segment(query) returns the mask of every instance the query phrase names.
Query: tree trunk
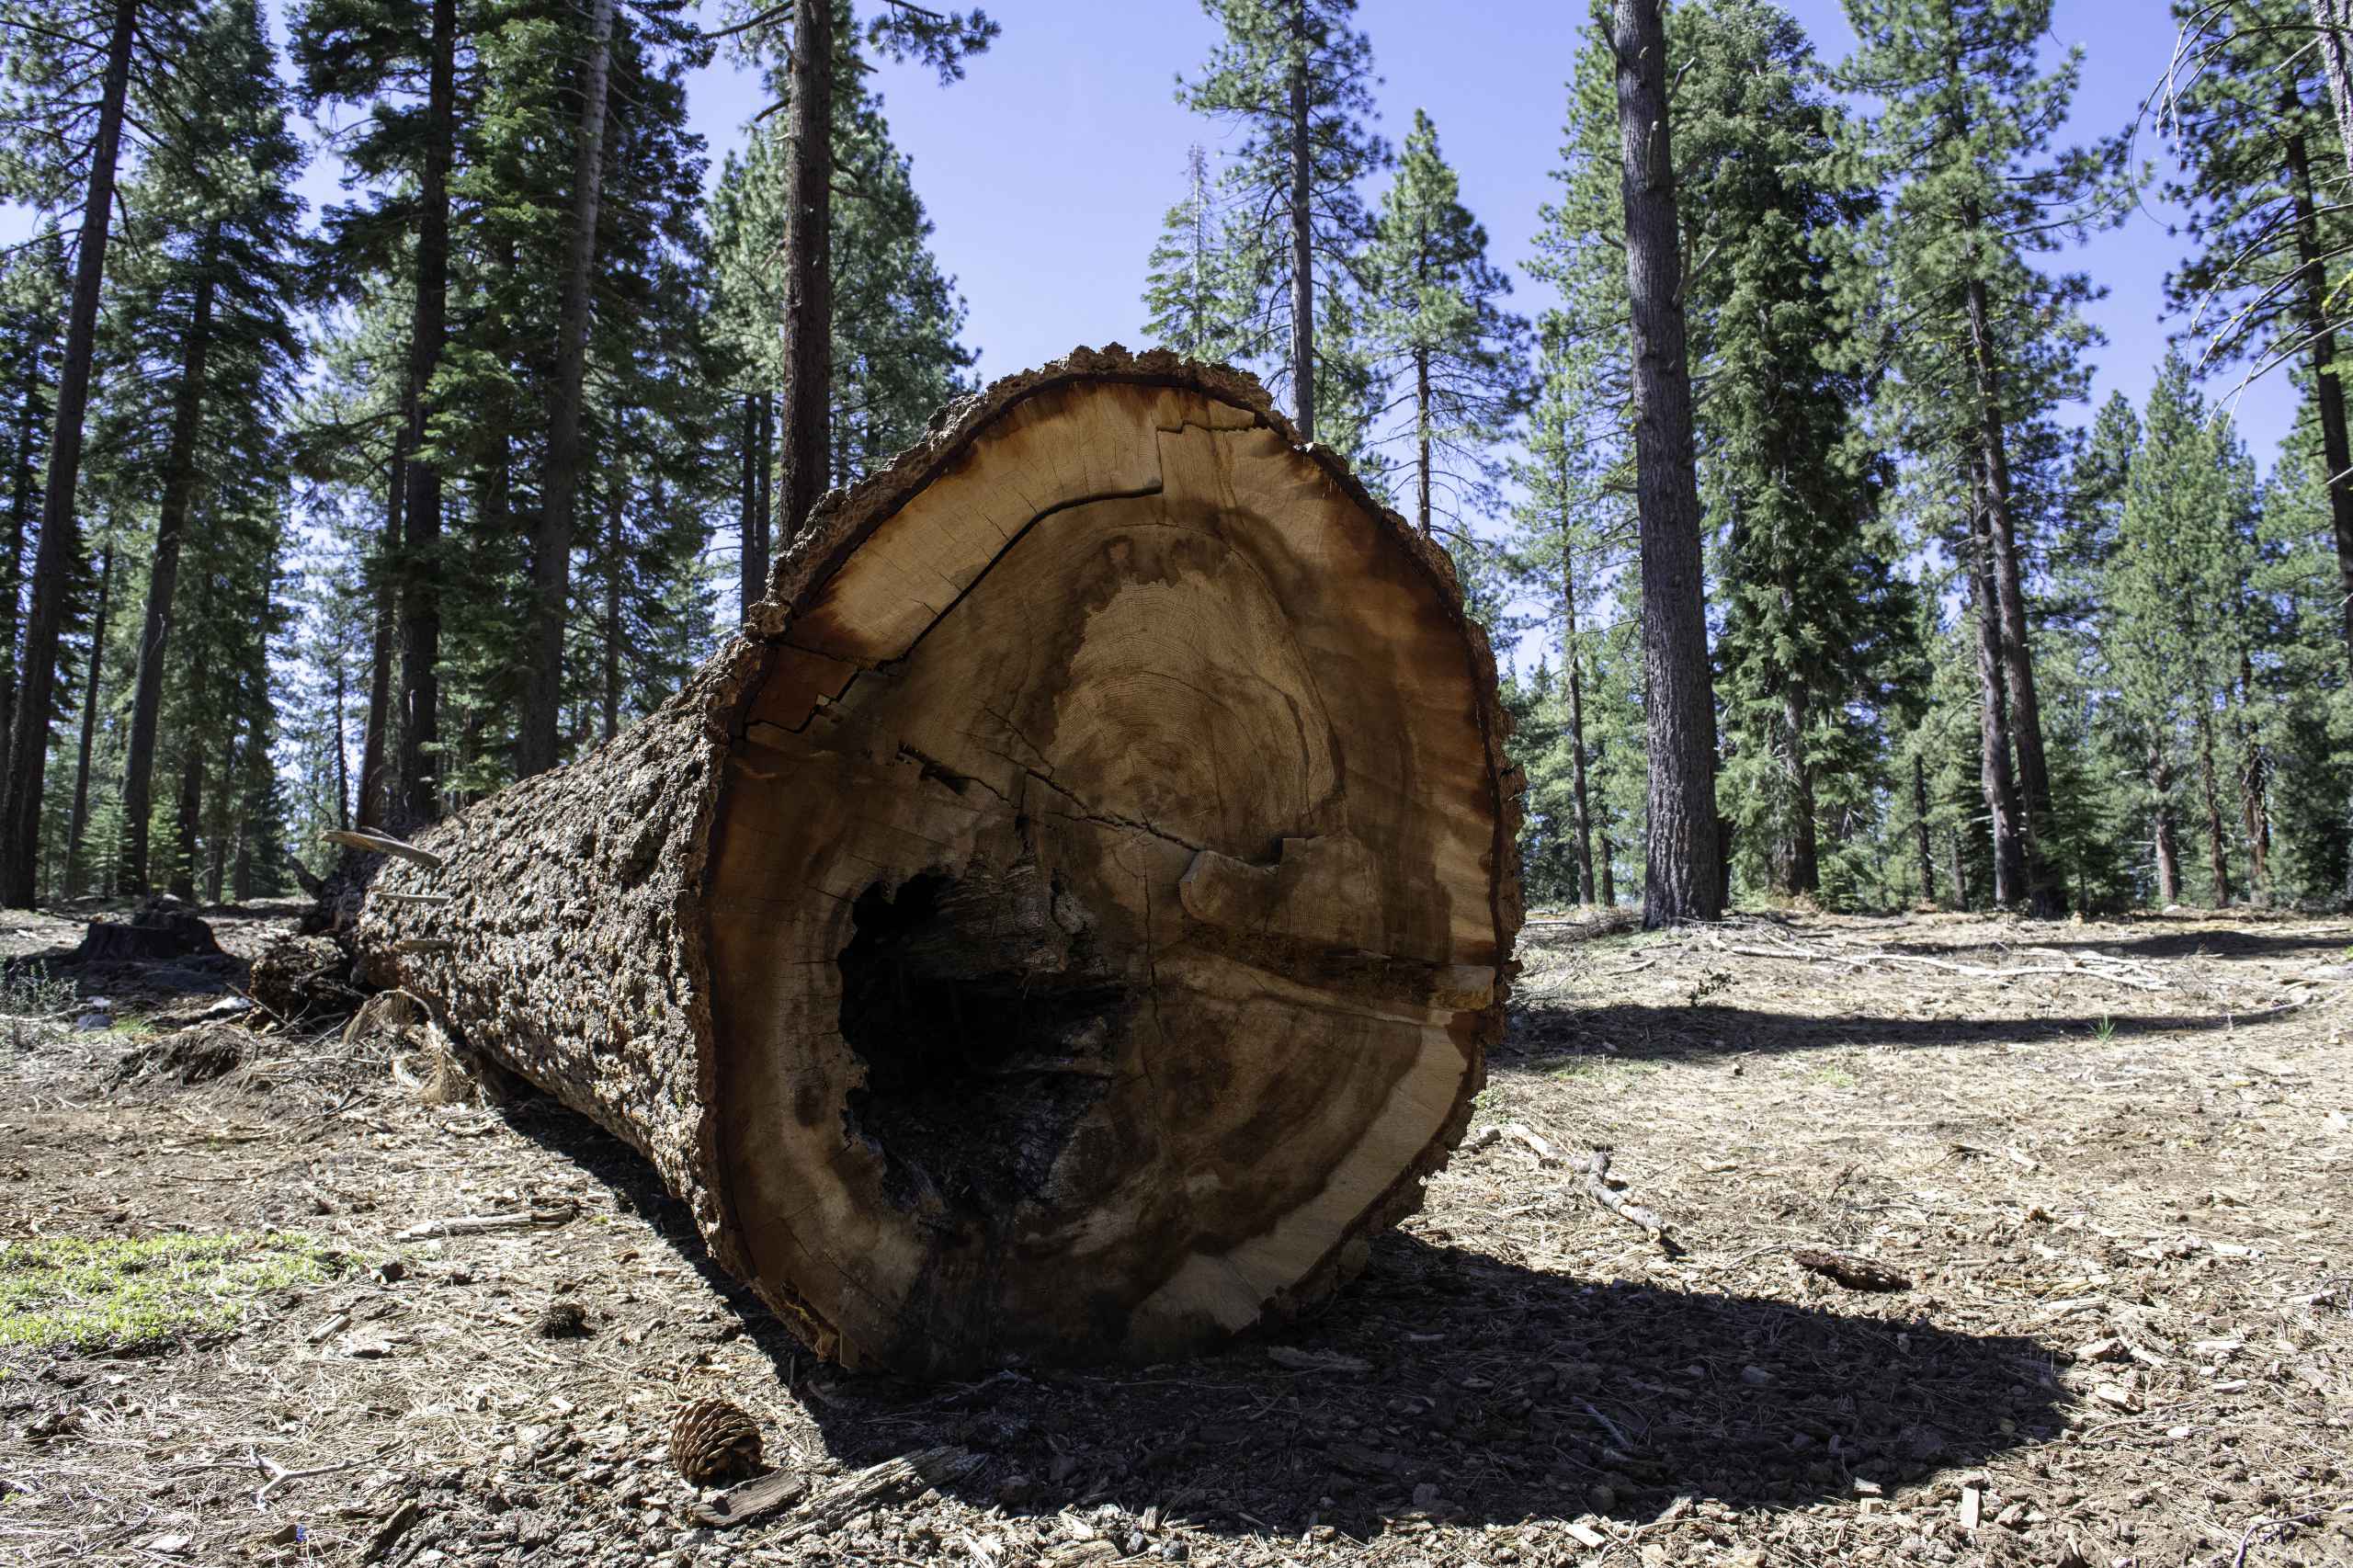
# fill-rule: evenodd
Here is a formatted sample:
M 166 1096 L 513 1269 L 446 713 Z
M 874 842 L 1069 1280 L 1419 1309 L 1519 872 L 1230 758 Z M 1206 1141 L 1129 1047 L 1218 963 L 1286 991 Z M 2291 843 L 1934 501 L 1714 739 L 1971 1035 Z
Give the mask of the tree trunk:
M 441 485 L 438 467 L 421 459 L 430 411 L 428 397 L 444 344 L 449 270 L 450 170 L 454 161 L 457 0 L 434 0 L 426 144 L 421 174 L 415 279 L 398 464 L 402 472 L 404 536 L 400 572 L 402 658 L 401 731 L 392 827 L 397 833 L 439 815 L 438 682 Z
M 2170 802 L 2173 780 L 2170 762 L 2160 736 L 2152 740 L 2150 749 L 2150 780 L 2154 799 L 2153 812 L 2153 834 L 2159 905 L 2167 906 L 2179 902 L 2180 878 L 2178 847 Z
M 2270 844 L 2268 806 L 2268 767 L 2263 744 L 2256 735 L 2249 716 L 2255 687 L 2250 651 L 2243 644 L 2240 651 L 2240 669 L 2234 726 L 2241 753 L 2241 790 L 2242 824 L 2249 849 L 2249 897 L 2261 903 L 2271 889 L 2268 865 Z
M 583 460 L 582 422 L 586 341 L 590 323 L 592 271 L 596 254 L 608 85 L 613 0 L 594 0 L 590 52 L 584 73 L 582 108 L 575 134 L 573 203 L 540 515 L 533 541 L 533 596 L 526 695 L 517 773 L 527 776 L 552 769 L 559 761 L 564 644 L 577 492 Z M 830 12 L 826 6 L 803 6 L 802 13 Z
M 1949 855 L 1950 873 L 1954 890 L 1954 907 L 1958 912 L 1967 913 L 1971 906 L 1967 863 L 1961 829 L 1957 825 L 1949 835 Z
M 998 382 L 909 453 L 826 506 L 743 632 L 656 712 L 563 772 L 527 779 L 422 835 L 436 868 L 394 860 L 376 881 L 358 937 L 373 976 L 420 996 L 443 1026 L 635 1143 L 692 1210 L 711 1249 L 824 1356 L 913 1375 L 960 1376 L 1002 1363 L 1158 1360 L 1313 1305 L 1366 1261 L 1365 1236 L 1410 1210 L 1465 1123 L 1500 1023 L 1518 909 L 1514 803 L 1491 656 L 1442 554 L 1370 498 L 1330 453 L 1304 447 L 1249 378 L 1161 355 L 1101 353 Z M 909 593 L 911 571 L 954 591 Z
M 2015 529 L 1999 370 L 1984 285 L 1973 276 L 1966 287 L 1972 360 L 1978 407 L 1981 481 L 1999 636 L 1998 647 L 2006 699 L 2006 728 L 2016 760 L 2029 911 L 2038 918 L 2059 918 L 2066 913 L 2064 892 L 2049 858 L 2052 808 Z
M 1579 903 L 1591 906 L 1596 897 L 1593 838 L 1586 755 L 1582 666 L 1578 640 L 1577 597 L 1569 520 L 1564 513 L 1563 520 L 1563 660 L 1567 674 L 1572 767 L 1572 796 L 1574 807 Z
M 2344 0 L 2312 0 L 2318 46 L 2337 124 L 2348 176 L 2353 176 L 2353 66 L 2348 66 L 2348 45 L 2353 43 L 2353 8 Z
M 1291 369 L 1296 422 L 1303 439 L 1312 442 L 1317 437 L 1317 419 L 1314 347 L 1314 293 L 1313 229 L 1313 168 L 1307 0 L 1291 0 L 1292 53 L 1288 71 L 1289 146 L 1291 176 L 1289 212 L 1292 276 Z
M 1804 753 L 1804 738 L 1810 717 L 1809 693 L 1802 683 L 1792 679 L 1784 689 L 1784 721 L 1789 732 L 1788 768 L 1792 794 L 1792 816 L 1789 857 L 1788 891 L 1793 894 L 1816 895 L 1820 890 L 1815 790 L 1812 767 Z
M 5 678 L 0 678 L 0 753 L 5 753 L 7 736 L 13 724 L 19 672 L 16 653 L 22 588 L 23 552 L 42 471 L 34 455 L 42 407 L 40 354 L 28 350 L 19 407 L 7 530 L 0 549 L 0 665 L 5 665 Z
M 1972 509 L 1976 558 L 1971 564 L 1973 609 L 1977 628 L 1976 651 L 1981 695 L 1981 783 L 1988 812 L 1993 846 L 1995 907 L 2015 909 L 2026 893 L 2027 860 L 2018 790 L 2012 769 L 2009 720 L 1999 651 L 2000 633 L 1992 574 L 1988 520 L 1982 507 Z
M 334 665 L 333 708 L 335 767 L 336 795 L 336 823 L 339 829 L 348 830 L 351 826 L 347 754 L 346 668 L 338 650 Z
M 2289 182 L 2295 217 L 2295 236 L 2300 271 L 2298 295 L 2308 347 L 2312 393 L 2321 426 L 2327 494 L 2339 580 L 2339 619 L 2349 670 L 2353 670 L 2353 435 L 2349 435 L 2344 388 L 2336 366 L 2336 342 L 2327 303 L 2327 287 L 2310 160 L 2303 136 L 2291 132 L 2285 141 Z M 2282 122 L 2291 123 L 2300 108 L 2291 82 L 2284 90 Z
M 1931 906 L 1937 903 L 1936 877 L 1929 825 L 1929 804 L 1924 759 L 1915 752 L 1913 757 L 1913 803 L 1915 813 L 1915 842 L 1923 903 Z
M 75 504 L 97 318 L 138 11 L 138 0 L 116 0 L 104 74 L 49 455 L 41 525 L 5 779 L 0 781 L 0 906 L 31 907 L 36 895 L 41 799 L 55 693 L 57 653 L 81 557 Z
M 747 619 L 765 593 L 769 556 L 769 544 L 761 504 L 763 456 L 762 413 L 766 393 L 745 393 L 743 408 L 741 494 L 739 508 L 740 556 L 740 614 Z
M 1415 350 L 1416 427 L 1417 521 L 1425 537 L 1433 535 L 1429 357 L 1427 349 Z
M 142 633 L 138 650 L 122 788 L 124 838 L 118 889 L 133 895 L 149 890 L 149 840 L 153 777 L 181 545 L 198 484 L 198 448 L 207 395 L 207 371 L 214 297 L 211 260 L 217 242 L 217 227 L 199 255 L 199 269 L 168 439 Z
M 172 895 L 190 903 L 196 899 L 195 876 L 199 849 L 206 748 L 202 726 L 191 725 L 185 741 L 177 803 L 177 840 L 168 890 Z
M 403 537 L 401 506 L 404 464 L 396 460 L 391 465 L 385 521 L 380 541 L 373 588 L 374 610 L 369 659 L 369 683 L 365 714 L 356 815 L 361 829 L 381 829 L 384 824 L 392 783 L 386 772 L 387 732 L 392 711 L 392 677 L 394 642 L 398 635 L 398 599 L 395 580 Z
M 102 551 L 98 588 L 93 618 L 90 655 L 85 683 L 74 790 L 68 828 L 61 892 L 69 898 L 82 892 L 83 848 L 86 827 L 89 784 L 97 718 L 101 699 L 104 651 L 110 595 L 112 553 L 110 545 Z
M 1612 37 L 1623 164 L 1621 179 L 1631 338 L 1644 670 L 1650 768 L 1644 918 L 1647 927 L 1717 917 L 1722 908 L 1722 841 L 1713 790 L 1715 720 L 1708 649 L 1681 256 L 1665 85 L 1665 39 L 1661 0 L 1615 0 Z
M 2213 723 L 2210 709 L 2201 701 L 2198 716 L 2201 788 L 2206 816 L 2210 852 L 2211 904 L 2216 908 L 2228 907 L 2232 895 L 2227 845 L 2218 771 L 2214 755 Z
M 781 346 L 784 364 L 780 538 L 788 541 L 798 536 L 827 485 L 831 450 L 830 416 L 833 393 L 830 220 L 833 177 L 834 10 L 829 3 L 796 6 L 790 83 L 791 206 L 788 223 L 786 301 Z

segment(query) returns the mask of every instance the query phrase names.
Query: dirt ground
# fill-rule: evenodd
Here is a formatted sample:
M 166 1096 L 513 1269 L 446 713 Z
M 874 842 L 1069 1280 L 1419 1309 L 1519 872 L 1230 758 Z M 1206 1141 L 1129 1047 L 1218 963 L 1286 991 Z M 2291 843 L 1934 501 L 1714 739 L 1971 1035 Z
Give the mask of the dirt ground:
M 0 1563 L 1084 1563 L 1949 1564 L 2353 1564 L 2353 924 L 2279 917 L 2033 926 L 1979 917 L 1798 917 L 1655 937 L 1532 924 L 1517 1006 L 1468 1144 L 1358 1282 L 1315 1321 L 1204 1361 L 1084 1375 L 1009 1372 L 970 1385 L 917 1388 L 822 1369 L 709 1264 L 682 1210 L 618 1142 L 543 1098 L 431 1107 L 369 1050 L 272 1027 L 219 1077 L 153 1028 L 15 1028 L 0 1046 L 0 1239 L 290 1233 L 331 1250 L 332 1270 L 210 1305 L 234 1323 L 125 1354 L 0 1346 Z M 906 1487 L 847 1514 L 804 1503 L 740 1529 L 712 1530 L 664 1455 L 672 1413 L 698 1394 L 724 1395 L 759 1420 L 768 1456 L 825 1490 L 881 1462 L 944 1447 L 970 1455 L 940 1490 Z M 1668 1232 L 1663 1241 L 1596 1203 L 1578 1163 L 1596 1148 Z M 1908 1289 L 1859 1292 L 1800 1267 L 1794 1253 L 1819 1247 L 1904 1275 Z M 0 942 L 9 956 L 72 945 L 71 924 L 17 916 Z M 282 920 L 265 910 L 216 922 L 230 950 L 250 957 Z M 529 1228 L 435 1235 L 449 1218 L 529 1214 Z M 547 1310 L 577 1304 L 586 1334 L 548 1337 Z

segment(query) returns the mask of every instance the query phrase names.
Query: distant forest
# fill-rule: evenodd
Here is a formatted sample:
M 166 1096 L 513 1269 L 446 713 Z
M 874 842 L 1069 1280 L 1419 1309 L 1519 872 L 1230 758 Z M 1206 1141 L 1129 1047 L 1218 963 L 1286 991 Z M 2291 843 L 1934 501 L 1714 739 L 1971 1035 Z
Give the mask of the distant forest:
M 1258 370 L 1303 434 L 1341 452 L 1396 511 L 1443 543 L 1499 650 L 1527 791 L 1521 854 L 1531 904 L 1641 903 L 1654 922 L 1775 902 L 2091 912 L 2170 903 L 2342 904 L 2353 888 L 2353 448 L 2335 354 L 2353 247 L 2353 108 L 2340 0 L 2177 4 L 2177 59 L 2135 123 L 2078 145 L 2063 141 L 2081 60 L 2049 50 L 2050 0 L 1846 0 L 1858 45 L 1834 65 L 1770 0 L 1616 0 L 1559 28 L 1565 119 L 1535 256 L 1496 258 L 1427 113 L 1387 122 L 1374 46 L 1349 0 L 1201 0 L 1221 38 L 1176 89 L 1230 151 L 1176 150 L 1166 224 L 1134 244 L 1149 342 Z M 657 704 L 728 634 L 815 502 L 904 448 L 975 378 L 965 311 L 870 77 L 886 56 L 983 95 L 996 20 L 887 0 L 711 6 L 623 0 L 299 0 L 274 18 L 255 0 L 0 0 L 0 195 L 29 217 L 0 261 L 0 903 L 158 892 L 214 902 L 285 894 L 335 862 L 325 829 L 412 830 L 596 746 Z M 2091 230 L 2135 221 L 2156 145 L 2172 154 L 2168 357 L 2149 394 L 2080 415 L 2099 340 L 2083 309 L 2100 289 L 2066 255 Z M 760 72 L 770 105 L 716 173 L 687 119 L 689 74 L 722 54 Z M 2242 375 L 2292 378 L 2302 415 L 2266 475 L 2224 412 Z M 309 211 L 296 181 L 332 155 L 345 195 Z

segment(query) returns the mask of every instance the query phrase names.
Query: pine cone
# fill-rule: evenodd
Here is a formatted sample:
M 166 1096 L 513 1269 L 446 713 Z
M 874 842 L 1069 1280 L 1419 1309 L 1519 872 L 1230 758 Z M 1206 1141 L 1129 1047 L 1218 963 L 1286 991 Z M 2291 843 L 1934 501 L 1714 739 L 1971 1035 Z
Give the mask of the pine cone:
M 750 1416 L 729 1402 L 712 1397 L 688 1402 L 676 1415 L 668 1449 L 675 1466 L 686 1480 L 698 1486 L 756 1473 L 762 1466 L 762 1446 L 758 1428 Z

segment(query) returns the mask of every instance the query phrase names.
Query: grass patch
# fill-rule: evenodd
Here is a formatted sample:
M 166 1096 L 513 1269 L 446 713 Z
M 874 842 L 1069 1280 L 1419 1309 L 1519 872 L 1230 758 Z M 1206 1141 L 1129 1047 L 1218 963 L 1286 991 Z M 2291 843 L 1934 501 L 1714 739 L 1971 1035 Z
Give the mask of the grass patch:
M 1656 1063 L 1631 1062 L 1610 1056 L 1574 1056 L 1554 1059 L 1539 1064 L 1545 1075 L 1555 1080 L 1572 1080 L 1605 1085 L 1615 1085 L 1656 1074 L 1661 1070 Z
M 140 1239 L 55 1238 L 0 1244 L 0 1346 L 97 1352 L 146 1348 L 179 1337 L 224 1333 L 234 1328 L 256 1296 L 288 1287 L 323 1282 L 348 1267 L 348 1260 L 304 1236 L 230 1233 L 211 1235 L 167 1234 Z

